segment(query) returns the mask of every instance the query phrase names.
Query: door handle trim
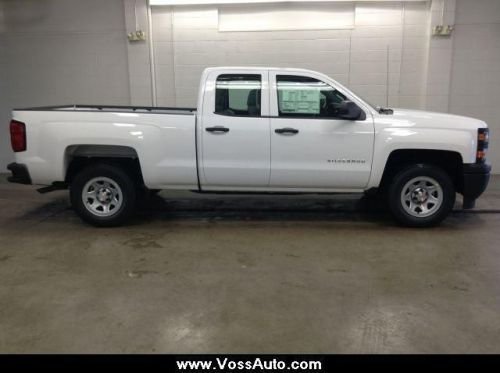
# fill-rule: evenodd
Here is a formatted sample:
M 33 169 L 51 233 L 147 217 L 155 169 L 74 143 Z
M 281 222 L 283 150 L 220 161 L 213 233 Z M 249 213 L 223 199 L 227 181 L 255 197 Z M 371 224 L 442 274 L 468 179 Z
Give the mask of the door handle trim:
M 285 127 L 287 128 L 283 128 L 275 129 L 275 133 L 279 134 L 288 135 L 294 135 L 300 132 L 298 130 L 294 128 Z
M 215 133 L 225 133 L 229 132 L 229 128 L 228 128 L 221 126 L 215 126 L 211 127 L 207 127 L 204 129 L 208 132 Z

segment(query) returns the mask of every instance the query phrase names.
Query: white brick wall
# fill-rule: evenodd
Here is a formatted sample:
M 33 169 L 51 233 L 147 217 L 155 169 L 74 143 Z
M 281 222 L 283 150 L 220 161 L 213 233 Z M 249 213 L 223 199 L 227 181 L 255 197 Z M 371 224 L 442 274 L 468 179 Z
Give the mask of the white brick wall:
M 13 160 L 8 134 L 8 126 L 11 108 L 16 107 L 76 103 L 85 104 L 102 103 L 127 105 L 130 101 L 123 3 L 119 0 L 102 1 L 98 0 L 60 0 L 30 1 L 0 1 L 4 21 L 0 30 L 0 143 L 0 172 L 5 172 L 5 165 Z
M 149 43 L 146 41 L 127 43 L 128 76 L 130 87 L 130 98 L 134 105 L 145 106 L 150 106 L 154 104 L 152 94 L 151 64 Z M 142 2 L 134 0 L 123 0 L 125 13 L 125 24 L 127 33 L 141 30 L 148 33 L 148 13 L 145 0 Z M 121 37 L 125 39 L 125 35 Z
M 218 6 L 153 7 L 152 17 L 158 105 L 195 106 L 200 73 L 206 66 L 227 65 L 257 65 L 307 68 L 320 71 L 347 85 L 374 103 L 385 104 L 386 98 L 387 63 L 387 46 L 389 46 L 389 105 L 403 104 L 408 107 L 422 108 L 422 92 L 426 53 L 428 2 L 416 2 L 406 3 L 396 2 L 392 3 L 356 3 L 355 8 L 355 24 L 353 30 L 300 30 L 294 31 L 218 32 Z M 285 7 L 290 5 L 278 4 L 273 7 Z
M 453 49 L 450 53 L 452 57 L 449 109 L 450 112 L 479 118 L 487 122 L 490 128 L 491 136 L 491 143 L 489 157 L 493 165 L 494 172 L 500 172 L 500 37 L 500 0 L 478 0 L 474 1 L 458 0 L 456 4 L 456 11 L 455 32 Z

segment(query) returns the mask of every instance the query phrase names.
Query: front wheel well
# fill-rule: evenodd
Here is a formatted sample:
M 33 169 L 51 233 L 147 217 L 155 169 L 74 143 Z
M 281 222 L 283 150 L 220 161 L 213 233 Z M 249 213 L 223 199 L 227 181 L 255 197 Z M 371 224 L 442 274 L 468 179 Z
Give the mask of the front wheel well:
M 463 185 L 462 175 L 463 165 L 463 160 L 460 153 L 454 151 L 415 149 L 400 149 L 390 153 L 386 163 L 380 185 L 380 189 L 385 191 L 396 174 L 406 167 L 417 164 L 424 164 L 437 166 L 445 171 L 450 177 L 454 184 L 456 191 L 461 192 Z

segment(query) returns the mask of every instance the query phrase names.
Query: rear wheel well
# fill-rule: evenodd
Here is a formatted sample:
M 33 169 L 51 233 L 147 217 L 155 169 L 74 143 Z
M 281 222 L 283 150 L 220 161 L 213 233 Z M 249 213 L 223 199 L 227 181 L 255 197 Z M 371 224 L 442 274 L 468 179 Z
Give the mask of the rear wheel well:
M 94 164 L 107 164 L 119 167 L 123 170 L 140 186 L 144 185 L 144 182 L 139 161 L 138 158 L 110 157 L 90 157 L 76 156 L 71 159 L 66 174 L 65 182 L 69 185 L 78 173 L 82 170 Z
M 137 153 L 135 149 L 129 146 L 113 145 L 77 144 L 66 147 L 65 158 L 66 170 L 65 183 L 69 185 L 77 174 L 83 169 L 93 164 L 101 163 L 108 164 L 119 167 L 123 170 L 139 185 L 143 185 L 144 182 Z
M 434 165 L 442 169 L 449 175 L 455 186 L 457 192 L 461 192 L 463 183 L 462 178 L 463 161 L 461 156 L 458 152 L 438 150 L 412 149 L 402 149 L 393 151 L 388 157 L 380 185 L 381 191 L 386 191 L 391 181 L 396 174 L 403 169 L 411 165 L 420 164 Z

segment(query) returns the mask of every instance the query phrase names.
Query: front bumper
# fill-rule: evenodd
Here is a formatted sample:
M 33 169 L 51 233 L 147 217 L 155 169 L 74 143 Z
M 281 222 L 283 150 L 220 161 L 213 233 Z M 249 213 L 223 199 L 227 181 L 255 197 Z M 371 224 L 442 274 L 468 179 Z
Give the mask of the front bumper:
M 463 164 L 463 186 L 462 190 L 463 198 L 463 208 L 468 209 L 473 208 L 475 204 L 475 200 L 484 192 L 489 182 L 491 169 L 491 165 L 482 163 L 476 163 L 472 164 Z
M 26 166 L 27 165 L 15 163 L 10 163 L 7 167 L 8 170 L 12 172 L 12 176 L 8 176 L 7 180 L 12 183 L 27 184 L 32 184 L 31 178 L 28 170 Z

